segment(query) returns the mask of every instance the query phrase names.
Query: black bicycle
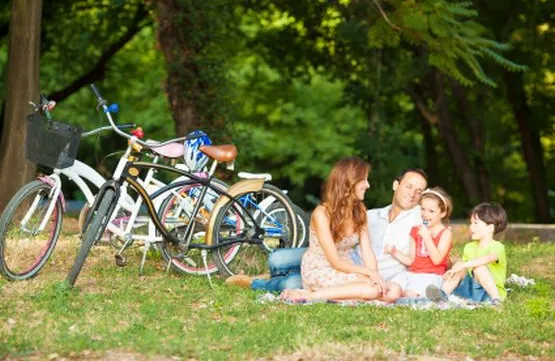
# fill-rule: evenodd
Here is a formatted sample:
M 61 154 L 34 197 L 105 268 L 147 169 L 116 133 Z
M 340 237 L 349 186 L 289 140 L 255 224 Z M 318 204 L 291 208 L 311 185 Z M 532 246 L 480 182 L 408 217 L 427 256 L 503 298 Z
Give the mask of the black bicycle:
M 111 179 L 101 187 L 89 212 L 83 228 L 82 243 L 67 279 L 68 283 L 73 286 L 83 266 L 93 244 L 99 240 L 111 219 L 122 187 L 131 187 L 143 200 L 149 216 L 163 239 L 161 247 L 175 259 L 189 261 L 194 259 L 188 255 L 192 252 L 200 253 L 202 261 L 207 268 L 207 257 L 209 252 L 223 277 L 238 274 L 254 275 L 267 271 L 267 254 L 275 249 L 292 246 L 297 238 L 297 223 L 292 204 L 288 197 L 277 188 L 265 183 L 267 176 L 253 174 L 250 179 L 243 179 L 224 190 L 213 175 L 219 163 L 232 164 L 238 153 L 234 145 L 203 145 L 199 149 L 213 161 L 206 177 L 168 165 L 141 161 L 141 155 L 146 151 L 195 137 L 191 136 L 176 138 L 160 143 L 145 142 L 117 128 L 107 105 L 95 85 L 90 85 L 98 100 L 98 107 L 106 116 L 114 131 L 129 141 L 125 157 L 121 157 Z M 185 176 L 186 180 L 174 182 L 149 195 L 139 182 L 141 171 L 150 169 L 168 172 L 177 176 Z M 169 197 L 163 202 L 167 205 L 157 213 L 153 200 L 160 196 Z M 220 195 L 214 202 L 206 193 Z M 132 244 L 132 236 L 125 242 Z

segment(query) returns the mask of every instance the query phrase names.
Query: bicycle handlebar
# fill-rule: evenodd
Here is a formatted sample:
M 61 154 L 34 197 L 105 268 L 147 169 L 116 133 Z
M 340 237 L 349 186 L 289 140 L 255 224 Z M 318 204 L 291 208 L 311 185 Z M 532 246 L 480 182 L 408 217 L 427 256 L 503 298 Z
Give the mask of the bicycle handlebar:
M 106 130 L 112 130 L 112 126 L 104 126 L 97 128 L 87 132 L 83 132 L 81 135 L 82 138 L 96 134 Z M 134 128 L 136 125 L 133 123 L 128 123 L 126 124 L 120 124 L 116 125 L 118 129 Z
M 111 113 L 106 104 L 106 100 L 102 97 L 98 89 L 94 83 L 90 84 L 91 88 L 95 95 L 98 101 L 98 107 L 102 108 L 107 117 L 111 127 L 116 133 L 125 138 L 130 139 L 134 138 L 135 142 L 148 149 L 151 149 L 153 145 L 152 143 L 148 143 L 134 136 L 128 134 L 120 130 L 116 125 L 112 118 Z M 195 139 L 200 137 L 203 135 L 192 135 L 190 136 L 179 137 L 155 144 L 156 147 L 167 145 L 176 142 L 178 142 L 189 139 Z

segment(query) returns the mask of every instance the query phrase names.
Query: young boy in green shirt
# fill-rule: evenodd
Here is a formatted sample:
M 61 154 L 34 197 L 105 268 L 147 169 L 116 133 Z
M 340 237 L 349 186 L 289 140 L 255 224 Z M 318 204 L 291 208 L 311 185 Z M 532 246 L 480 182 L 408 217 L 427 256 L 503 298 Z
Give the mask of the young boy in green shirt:
M 452 293 L 460 297 L 480 302 L 487 301 L 497 304 L 506 298 L 506 291 L 504 286 L 507 266 L 505 250 L 503 244 L 493 238 L 495 234 L 504 230 L 507 225 L 507 214 L 499 204 L 493 203 L 482 203 L 474 207 L 470 215 L 470 229 L 472 241 L 465 246 L 463 253 L 463 262 L 458 262 L 443 275 L 444 280 L 441 289 L 434 285 L 430 285 L 426 290 L 426 296 L 433 301 L 447 301 L 447 295 Z

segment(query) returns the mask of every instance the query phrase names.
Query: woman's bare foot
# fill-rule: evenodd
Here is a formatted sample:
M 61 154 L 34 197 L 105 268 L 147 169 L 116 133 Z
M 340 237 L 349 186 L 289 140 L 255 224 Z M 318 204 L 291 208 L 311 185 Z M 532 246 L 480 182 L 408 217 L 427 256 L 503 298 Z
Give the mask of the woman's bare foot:
M 295 301 L 304 300 L 310 300 L 311 298 L 312 292 L 308 291 L 309 290 L 298 289 L 294 289 L 292 290 L 288 289 L 283 291 L 280 295 L 280 300 L 284 301 L 285 300 Z

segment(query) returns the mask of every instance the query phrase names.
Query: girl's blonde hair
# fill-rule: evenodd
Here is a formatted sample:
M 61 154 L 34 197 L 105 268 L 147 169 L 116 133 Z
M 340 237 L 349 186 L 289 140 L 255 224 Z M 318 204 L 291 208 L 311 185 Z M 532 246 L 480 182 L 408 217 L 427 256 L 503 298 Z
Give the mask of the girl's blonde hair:
M 345 235 L 345 229 L 348 220 L 352 220 L 355 233 L 360 234 L 361 231 L 367 224 L 366 208 L 363 202 L 357 198 L 354 187 L 357 183 L 366 179 L 370 170 L 370 164 L 357 157 L 349 157 L 338 161 L 333 167 L 325 184 L 323 194 L 323 204 L 330 216 L 330 226 L 332 235 L 334 242 L 339 242 Z
M 445 190 L 440 187 L 436 186 L 437 187 L 429 188 L 422 192 L 421 201 L 424 199 L 432 199 L 436 201 L 441 211 L 441 212 L 445 212 L 445 216 L 442 218 L 448 221 L 453 209 L 453 205 L 451 197 L 447 194 Z

